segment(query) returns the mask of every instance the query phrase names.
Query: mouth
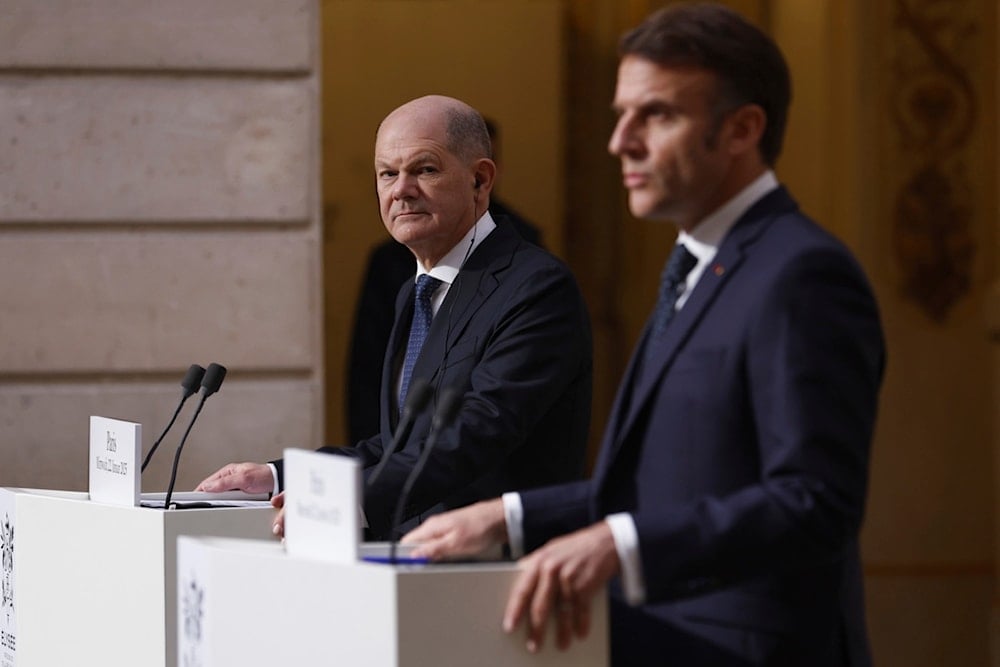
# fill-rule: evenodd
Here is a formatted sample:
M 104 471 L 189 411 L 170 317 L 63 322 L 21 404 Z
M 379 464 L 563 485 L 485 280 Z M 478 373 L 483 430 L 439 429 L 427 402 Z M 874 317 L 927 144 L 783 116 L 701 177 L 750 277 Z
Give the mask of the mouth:
M 643 187 L 648 182 L 648 178 L 645 174 L 638 172 L 623 172 L 623 186 L 629 189 L 633 189 Z
M 404 221 L 412 218 L 424 216 L 426 212 L 420 211 L 403 211 L 395 214 L 393 219 L 397 221 Z

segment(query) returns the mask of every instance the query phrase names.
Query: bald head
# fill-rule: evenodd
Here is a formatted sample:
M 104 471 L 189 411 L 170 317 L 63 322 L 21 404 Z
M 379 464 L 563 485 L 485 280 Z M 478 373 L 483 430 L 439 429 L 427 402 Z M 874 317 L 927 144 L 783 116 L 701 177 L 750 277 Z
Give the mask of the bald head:
M 472 162 L 478 159 L 492 157 L 491 144 L 486 124 L 481 114 L 472 107 L 458 99 L 439 95 L 429 95 L 412 100 L 402 105 L 390 113 L 379 126 L 379 133 L 387 126 L 402 120 L 421 123 L 426 127 L 436 127 L 444 141 L 447 148 L 464 162 Z

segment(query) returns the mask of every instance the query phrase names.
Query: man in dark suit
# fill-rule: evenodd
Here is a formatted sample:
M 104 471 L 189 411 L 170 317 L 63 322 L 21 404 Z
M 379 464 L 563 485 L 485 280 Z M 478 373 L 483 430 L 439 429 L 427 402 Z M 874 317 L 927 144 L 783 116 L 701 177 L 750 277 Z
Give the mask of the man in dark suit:
M 591 598 L 609 585 L 612 665 L 811 666 L 870 665 L 857 540 L 865 502 L 871 440 L 884 361 L 884 345 L 876 304 L 863 273 L 848 250 L 804 215 L 770 169 L 779 154 L 790 95 L 789 77 L 783 57 L 770 39 L 735 12 L 717 4 L 675 5 L 654 14 L 623 38 L 614 105 L 619 117 L 608 150 L 620 158 L 631 211 L 639 218 L 673 220 L 680 234 L 664 273 L 660 301 L 637 346 L 617 395 L 592 480 L 514 494 L 435 517 L 404 539 L 422 545 L 418 552 L 438 559 L 507 540 L 513 552 L 528 551 L 504 613 L 506 630 L 527 625 L 529 651 L 540 649 L 550 613 L 555 613 L 556 643 L 562 646 L 589 631 Z
M 384 355 L 395 320 L 394 306 L 400 287 L 413 276 L 413 253 L 404 245 L 390 238 L 375 246 L 369 257 L 356 308 L 347 363 L 346 395 L 348 442 L 357 442 L 379 432 L 381 373 Z M 504 201 L 500 200 L 495 190 L 490 193 L 488 210 L 498 225 L 510 224 L 528 242 L 541 246 L 541 232 L 531 223 Z M 500 147 L 498 127 L 488 118 L 484 118 L 491 144 L 492 158 L 499 174 L 502 170 L 499 155 Z
M 496 173 L 484 122 L 477 112 L 458 100 L 435 95 L 416 99 L 393 111 L 381 124 L 376 137 L 375 174 L 382 219 L 393 238 L 407 246 L 416 260 L 417 277 L 403 285 L 396 302 L 396 319 L 385 354 L 382 376 L 380 433 L 351 447 L 323 449 L 360 459 L 367 478 L 390 442 L 408 389 L 420 379 L 430 382 L 436 396 L 449 387 L 460 392 L 463 403 L 453 424 L 442 432 L 403 514 L 412 526 L 428 514 L 462 506 L 513 488 L 532 487 L 578 478 L 582 474 L 590 409 L 592 358 L 589 319 L 575 280 L 566 266 L 547 252 L 523 240 L 509 225 L 496 225 L 487 209 Z M 376 482 L 364 490 L 364 508 L 371 538 L 390 537 L 396 499 L 425 444 L 434 406 L 418 417 L 398 453 L 391 456 Z M 281 461 L 229 464 L 198 485 L 200 490 L 270 491 L 281 484 Z M 275 531 L 283 530 L 280 516 Z

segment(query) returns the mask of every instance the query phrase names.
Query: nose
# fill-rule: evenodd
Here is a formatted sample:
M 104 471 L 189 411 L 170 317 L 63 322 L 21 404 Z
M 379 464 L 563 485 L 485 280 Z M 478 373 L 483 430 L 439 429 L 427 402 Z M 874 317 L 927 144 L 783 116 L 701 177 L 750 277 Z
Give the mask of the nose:
M 411 199 L 417 196 L 417 178 L 413 175 L 402 172 L 397 175 L 391 191 L 392 197 L 396 200 Z
M 639 143 L 634 123 L 626 113 L 619 117 L 611 136 L 608 145 L 608 150 L 610 154 L 620 157 L 626 154 L 630 154 L 635 153 L 640 144 Z

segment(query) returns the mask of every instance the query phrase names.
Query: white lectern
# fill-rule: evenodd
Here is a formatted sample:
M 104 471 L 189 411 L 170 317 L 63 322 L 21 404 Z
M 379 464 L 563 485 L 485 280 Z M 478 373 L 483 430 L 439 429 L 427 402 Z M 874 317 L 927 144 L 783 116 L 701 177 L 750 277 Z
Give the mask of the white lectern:
M 16 636 L 15 667 L 51 667 L 63 665 L 113 667 L 173 667 L 176 663 L 176 540 L 180 534 L 269 538 L 273 511 L 269 506 L 170 510 L 108 505 L 90 501 L 87 493 L 10 489 L 14 494 Z
M 333 563 L 288 556 L 279 544 L 248 540 L 201 537 L 178 540 L 178 653 L 181 663 L 205 667 L 294 665 L 298 667 L 345 665 L 352 667 L 445 667 L 474 665 L 478 667 L 605 667 L 608 661 L 606 600 L 602 597 L 594 601 L 592 633 L 586 640 L 575 642 L 567 652 L 556 651 L 551 633 L 542 652 L 532 655 L 525 650 L 523 635 L 507 636 L 501 630 L 502 613 L 517 570 L 513 563 L 393 566 L 363 562 Z

